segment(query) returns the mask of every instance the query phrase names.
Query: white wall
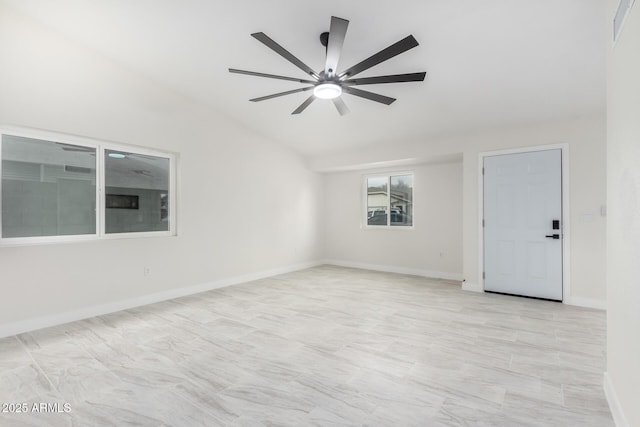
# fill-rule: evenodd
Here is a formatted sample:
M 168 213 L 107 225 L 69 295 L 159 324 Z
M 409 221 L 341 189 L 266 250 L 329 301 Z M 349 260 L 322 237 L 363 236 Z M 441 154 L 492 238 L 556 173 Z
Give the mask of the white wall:
M 608 190 L 607 291 L 608 304 L 607 321 L 607 379 L 605 388 L 618 426 L 640 426 L 640 197 L 640 5 L 637 0 L 625 22 L 622 34 L 614 46 L 609 41 L 608 64 L 608 108 L 607 173 Z M 614 16 L 618 1 L 610 0 L 607 20 Z
M 479 209 L 478 194 L 480 177 L 478 163 L 479 153 L 493 150 L 563 143 L 569 144 L 570 166 L 570 205 L 571 287 L 568 302 L 584 305 L 603 307 L 606 299 L 605 268 L 606 220 L 600 214 L 600 209 L 606 202 L 606 136 L 605 115 L 604 111 L 588 116 L 569 120 L 490 131 L 425 141 L 393 142 L 362 150 L 323 156 L 313 159 L 310 164 L 314 170 L 327 171 L 358 165 L 380 162 L 397 162 L 404 169 L 410 168 L 409 164 L 458 153 L 463 153 L 462 185 L 463 189 L 462 222 L 463 247 L 462 251 L 463 276 L 470 285 L 481 283 L 479 264 Z
M 332 262 L 346 265 L 375 266 L 426 275 L 461 280 L 462 273 L 462 162 L 420 165 L 397 169 L 381 169 L 327 174 L 325 180 L 325 206 L 323 210 L 325 237 L 325 257 Z M 365 228 L 364 211 L 363 176 L 375 172 L 414 171 L 414 229 L 399 227 L 388 229 Z
M 129 299 L 188 286 L 319 260 L 319 223 L 322 192 L 322 177 L 310 171 L 300 157 L 284 148 L 242 128 L 222 115 L 202 108 L 43 28 L 0 5 L 0 123 L 62 132 L 171 151 L 179 153 L 178 236 L 169 238 L 124 239 L 22 247 L 0 247 L 0 329 L 8 331 L 20 321 Z M 151 275 L 143 277 L 144 266 L 150 267 Z

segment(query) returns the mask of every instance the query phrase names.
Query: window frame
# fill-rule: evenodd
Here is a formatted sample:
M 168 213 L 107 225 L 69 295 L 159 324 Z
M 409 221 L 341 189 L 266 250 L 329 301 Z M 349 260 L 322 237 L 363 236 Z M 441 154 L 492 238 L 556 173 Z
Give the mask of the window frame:
M 370 173 L 363 175 L 363 181 L 362 185 L 363 191 L 363 217 L 362 228 L 370 230 L 380 229 L 385 230 L 393 229 L 394 230 L 403 230 L 407 231 L 415 229 L 415 191 L 416 187 L 414 171 L 394 171 L 390 172 Z M 412 214 L 412 225 L 391 225 L 391 217 L 390 213 L 391 199 L 391 178 L 398 176 L 411 176 L 412 182 L 412 206 L 414 210 L 414 214 Z M 371 178 L 386 178 L 387 182 L 387 204 L 386 206 L 389 213 L 387 215 L 387 225 L 368 225 L 368 180 Z
M 177 182 L 177 153 L 106 141 L 80 136 L 33 129 L 29 129 L 7 126 L 0 126 L 0 247 L 11 246 L 38 245 L 130 238 L 157 237 L 168 237 L 177 236 L 177 198 L 176 194 Z M 2 237 L 2 230 L 3 213 L 2 208 L 2 140 L 4 135 L 35 139 L 41 140 L 45 142 L 59 143 L 96 149 L 96 192 L 95 196 L 96 222 L 95 228 L 96 232 L 92 234 L 20 237 Z M 106 196 L 105 185 L 105 152 L 108 149 L 123 151 L 131 153 L 161 157 L 169 159 L 169 229 L 165 231 L 111 233 L 105 233 L 105 200 Z

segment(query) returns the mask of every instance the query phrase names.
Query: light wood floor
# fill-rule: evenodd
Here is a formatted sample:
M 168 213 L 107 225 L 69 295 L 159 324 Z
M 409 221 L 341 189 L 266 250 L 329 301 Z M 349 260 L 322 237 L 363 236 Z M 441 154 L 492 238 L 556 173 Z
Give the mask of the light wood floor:
M 0 340 L 0 403 L 68 403 L 71 413 L 0 413 L 1 426 L 108 426 L 142 425 L 199 426 L 305 426 L 310 425 L 333 426 L 614 426 L 601 387 L 605 361 L 605 313 L 551 302 L 461 291 L 459 284 L 423 278 L 327 266 L 297 272 L 25 334 Z

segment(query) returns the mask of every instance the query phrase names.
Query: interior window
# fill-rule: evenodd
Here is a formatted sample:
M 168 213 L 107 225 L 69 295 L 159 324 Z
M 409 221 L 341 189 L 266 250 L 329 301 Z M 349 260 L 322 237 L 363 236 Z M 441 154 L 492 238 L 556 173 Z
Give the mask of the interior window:
M 2 164 L 2 238 L 13 238 L 41 236 L 62 236 L 96 234 L 96 149 L 88 146 L 74 145 L 10 135 L 2 135 L 2 148 L 1 152 Z
M 117 233 L 161 231 L 169 231 L 169 206 L 170 158 L 146 155 L 106 149 L 105 154 L 105 230 L 106 234 Z
M 117 146 L 65 135 L 52 135 L 50 140 L 26 132 L 15 134 L 0 132 L 0 244 L 33 244 L 80 240 L 133 233 L 143 233 L 168 236 L 175 234 L 175 158 L 173 154 L 124 146 Z

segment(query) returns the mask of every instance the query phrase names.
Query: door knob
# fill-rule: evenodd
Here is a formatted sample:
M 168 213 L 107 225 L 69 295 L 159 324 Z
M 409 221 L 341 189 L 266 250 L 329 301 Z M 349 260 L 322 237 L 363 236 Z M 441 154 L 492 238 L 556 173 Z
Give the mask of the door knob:
M 550 235 L 547 235 L 544 237 L 549 238 L 556 239 L 560 239 L 560 235 L 558 234 L 554 234 Z

